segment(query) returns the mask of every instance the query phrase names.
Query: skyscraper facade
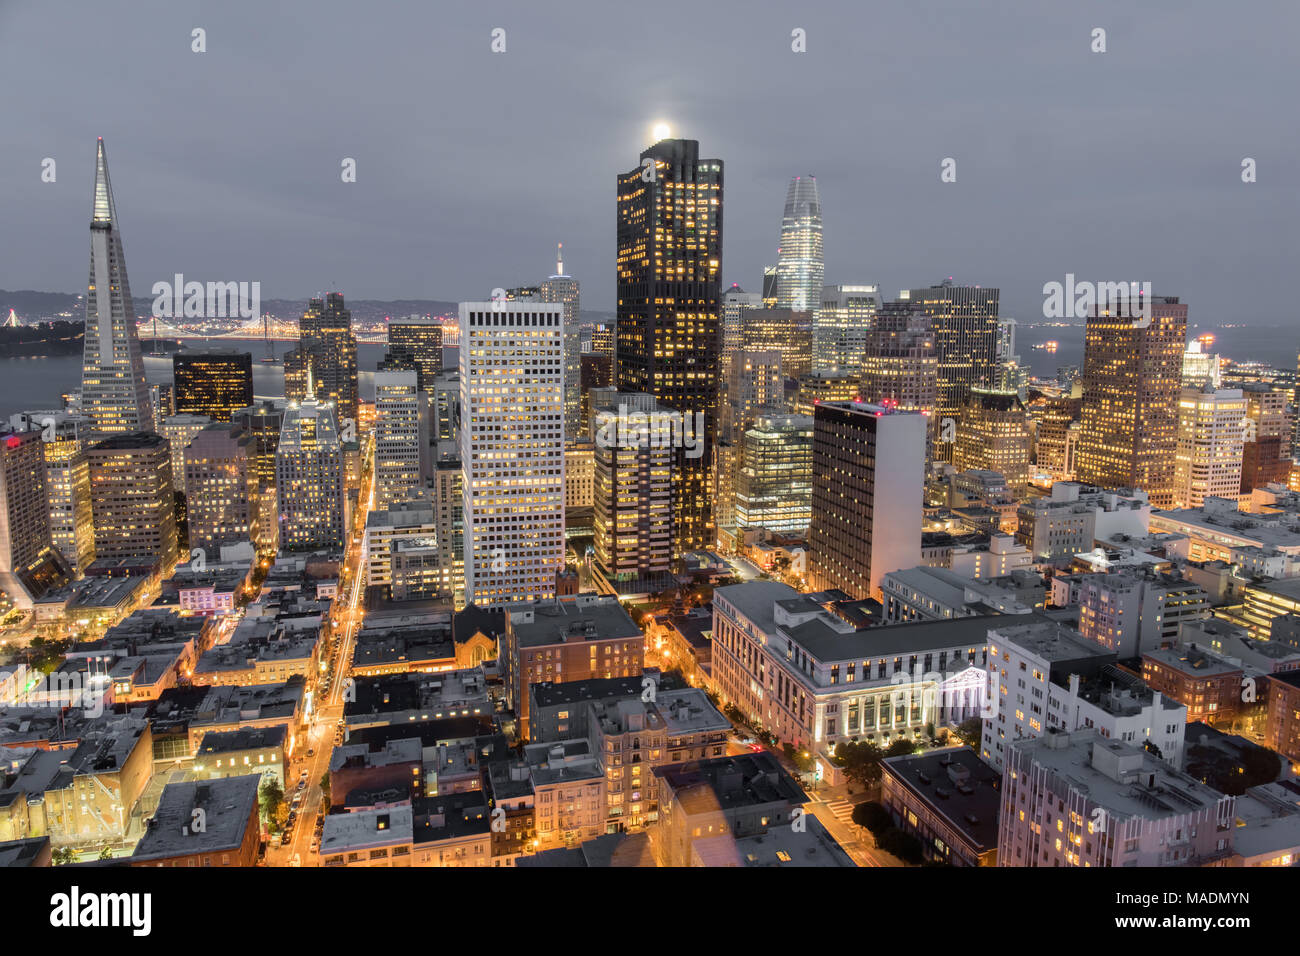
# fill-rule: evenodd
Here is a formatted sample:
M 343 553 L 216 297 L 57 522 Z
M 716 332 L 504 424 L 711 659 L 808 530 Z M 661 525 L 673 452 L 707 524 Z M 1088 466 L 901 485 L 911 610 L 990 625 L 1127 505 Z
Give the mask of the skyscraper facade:
M 255 468 L 255 438 L 250 434 L 226 422 L 208 426 L 198 433 L 184 451 L 184 477 L 189 549 L 201 549 L 209 561 L 216 561 L 223 546 L 257 542 L 260 513 L 259 483 Z
M 711 447 L 715 437 L 721 329 L 721 287 L 723 219 L 723 163 L 716 159 L 700 159 L 697 141 L 674 139 L 659 141 L 642 152 L 639 166 L 617 178 L 617 338 L 615 356 L 615 384 L 619 389 L 654 394 L 661 405 L 691 416 L 703 415 L 705 453 L 694 458 L 680 447 L 673 466 L 675 556 L 715 543 L 709 477 Z
M 255 444 L 248 450 L 253 459 L 252 466 L 263 490 L 274 488 L 276 472 L 276 451 L 283 428 L 287 404 L 286 400 L 266 399 L 258 403 L 235 411 L 232 416 L 232 422 L 253 437 Z
M 405 500 L 424 487 L 430 472 L 429 416 L 427 394 L 419 390 L 417 371 L 380 371 L 375 374 L 375 508 L 384 510 L 391 503 Z
M 884 303 L 867 338 L 863 363 L 861 398 L 865 401 L 934 415 L 938 402 L 938 360 L 929 316 L 921 309 L 906 301 Z
M 92 425 L 88 417 L 61 411 L 27 411 L 11 417 L 10 424 L 21 431 L 40 431 L 45 460 L 49 523 L 52 542 L 74 574 L 81 575 L 95 558 L 93 520 L 90 496 L 89 467 L 85 452 Z
M 804 312 L 816 312 L 821 306 L 824 280 L 824 265 L 821 206 L 816 179 L 811 176 L 795 176 L 790 180 L 784 207 L 777 267 L 777 307 Z
M 923 415 L 860 402 L 824 403 L 815 409 L 812 461 L 813 488 L 811 525 L 808 536 L 809 586 L 814 590 L 840 588 L 855 599 L 882 598 L 880 580 L 889 572 L 919 564 L 927 421 Z
M 540 284 L 541 302 L 562 305 L 565 332 L 564 345 L 564 395 L 566 440 L 575 441 L 580 436 L 581 413 L 580 404 L 581 344 L 579 319 L 580 307 L 580 285 L 578 280 L 564 273 L 562 244 L 558 244 L 556 272 Z
M 1247 400 L 1240 389 L 1218 389 L 1210 388 L 1183 388 L 1179 401 L 1174 483 L 1174 503 L 1175 507 L 1194 508 L 1202 506 L 1207 495 L 1236 501 L 1242 494 L 1242 473 L 1245 438 L 1250 428 Z
M 877 285 L 850 285 L 838 284 L 825 286 L 822 292 L 821 307 L 814 320 L 813 345 L 813 366 L 815 370 L 839 372 L 860 377 L 868 333 L 881 306 L 881 297 Z
M 192 414 L 206 416 L 216 422 L 230 422 L 233 412 L 253 404 L 252 353 L 233 350 L 206 350 L 196 352 L 184 351 L 173 354 L 173 385 L 172 400 L 175 414 Z
M 746 310 L 742 316 L 741 336 L 743 353 L 749 354 L 757 351 L 776 350 L 782 354 L 782 371 L 787 378 L 797 378 L 812 370 L 813 328 L 813 312 L 766 308 Z
M 461 458 L 463 471 L 465 601 L 491 607 L 505 602 L 554 598 L 558 574 L 564 566 L 564 427 L 563 308 L 559 304 L 500 302 L 460 303 Z
M 91 256 L 86 308 L 86 332 L 83 349 L 81 411 L 91 418 L 96 437 L 153 429 L 154 416 L 147 383 L 104 146 L 102 138 L 98 142 L 91 232 Z
M 961 423 L 956 431 L 953 464 L 958 471 L 977 470 L 994 471 L 1002 475 L 1009 490 L 1015 495 L 1023 494 L 1029 481 L 1032 441 L 1025 408 L 1016 392 L 976 386 L 972 389 L 961 411 Z
M 276 450 L 276 482 L 280 549 L 291 552 L 343 547 L 348 518 L 345 491 L 343 449 L 339 436 L 336 409 L 333 402 L 317 400 L 310 376 L 305 397 L 300 401 L 290 401 L 285 411 L 282 431 Z
M 672 558 L 673 518 L 671 479 L 673 451 L 668 442 L 660 442 L 651 418 L 662 410 L 652 395 L 601 389 L 592 394 L 593 478 L 593 519 L 595 559 L 605 574 L 613 580 L 629 580 L 670 572 Z
M 41 431 L 6 426 L 0 426 L 0 606 L 7 610 L 13 607 L 30 608 L 34 600 L 68 579 L 69 568 L 52 542 L 47 506 L 46 473 Z
M 926 289 L 912 289 L 906 300 L 930 316 L 937 366 L 937 416 L 941 424 L 947 418 L 959 423 L 961 408 L 974 386 L 994 384 L 998 375 L 999 309 L 999 289 L 993 288 L 955 286 L 950 279 Z M 951 462 L 952 442 L 939 442 L 934 446 L 936 457 Z
M 435 377 L 442 371 L 444 332 L 442 322 L 438 319 L 426 316 L 408 316 L 390 319 L 387 324 L 387 346 L 385 355 L 378 367 L 379 371 L 415 370 L 417 374 L 418 388 L 422 391 L 431 391 Z
M 1109 489 L 1137 488 L 1147 492 L 1153 508 L 1166 509 L 1173 506 L 1178 418 L 1188 308 L 1175 297 L 1154 297 L 1147 307 L 1149 318 L 1111 314 L 1119 309 L 1094 309 L 1086 321 L 1080 440 L 1076 465 L 1076 480 Z
M 759 415 L 741 437 L 735 481 L 735 520 L 738 527 L 761 528 L 780 534 L 804 535 L 811 521 L 812 495 L 812 453 L 814 420 L 810 415 Z
M 166 578 L 177 563 L 178 543 L 171 447 L 167 439 L 153 432 L 137 432 L 108 438 L 91 446 L 88 451 L 96 559 L 151 558 Z
M 344 304 L 344 297 L 339 293 L 329 293 L 324 300 L 312 298 L 299 323 L 300 335 L 298 347 L 286 353 L 284 361 L 286 396 L 289 400 L 304 401 L 307 396 L 307 372 L 310 367 L 315 395 L 320 402 L 332 402 L 340 428 L 345 428 L 350 421 L 355 430 L 359 403 L 356 338 L 351 329 L 351 314 Z

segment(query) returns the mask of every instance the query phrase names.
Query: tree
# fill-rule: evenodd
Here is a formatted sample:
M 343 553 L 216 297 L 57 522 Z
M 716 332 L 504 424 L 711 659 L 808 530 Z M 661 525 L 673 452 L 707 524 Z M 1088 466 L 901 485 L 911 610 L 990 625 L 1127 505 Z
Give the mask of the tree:
M 917 745 L 912 741 L 905 738 L 898 738 L 889 744 L 883 754 L 883 758 L 888 758 L 911 755 L 915 753 L 917 749 Z
M 855 805 L 852 812 L 852 821 L 856 824 L 864 827 L 875 836 L 893 827 L 892 819 L 887 811 L 879 802 L 869 801 Z
M 877 837 L 877 844 L 879 848 L 908 864 L 916 865 L 923 862 L 924 856 L 922 845 L 917 838 L 897 828 L 890 828 Z
M 955 735 L 965 744 L 978 750 L 982 734 L 982 720 L 978 717 L 972 717 L 959 724 L 955 731 Z
M 803 751 L 799 750 L 787 741 L 783 746 L 783 753 L 794 765 L 799 771 L 805 773 L 814 769 L 814 760 Z
M 270 832 L 279 832 L 287 819 L 287 809 L 285 805 L 284 791 L 278 780 L 271 777 L 260 788 L 260 803 L 262 818 Z
M 71 848 L 65 847 L 57 848 L 52 851 L 52 864 L 56 866 L 73 863 L 76 857 L 74 852 Z
M 110 847 L 106 846 L 99 852 L 98 860 L 108 860 L 114 858 Z
M 1159 747 L 1152 741 L 1148 739 L 1143 745 L 1145 750 L 1150 753 L 1158 759 L 1163 759 L 1163 755 Z
M 322 805 L 328 807 L 330 804 L 330 774 L 327 772 L 322 775 L 320 783 Z
M 836 747 L 835 761 L 844 771 L 846 777 L 851 781 L 865 787 L 877 783 L 881 776 L 880 762 L 884 754 L 874 742 L 843 742 Z

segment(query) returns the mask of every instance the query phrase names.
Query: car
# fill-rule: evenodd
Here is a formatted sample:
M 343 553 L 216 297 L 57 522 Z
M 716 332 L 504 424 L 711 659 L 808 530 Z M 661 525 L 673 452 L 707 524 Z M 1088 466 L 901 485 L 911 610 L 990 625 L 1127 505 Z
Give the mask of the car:
M 315 755 L 315 750 L 310 748 L 307 752 L 307 756 L 310 757 L 314 757 Z

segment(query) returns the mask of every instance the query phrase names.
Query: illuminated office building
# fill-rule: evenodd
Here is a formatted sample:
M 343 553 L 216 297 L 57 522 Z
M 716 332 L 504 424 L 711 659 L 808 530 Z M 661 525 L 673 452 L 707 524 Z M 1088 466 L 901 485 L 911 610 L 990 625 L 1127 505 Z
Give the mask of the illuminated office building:
M 1174 484 L 1174 506 L 1180 508 L 1199 508 L 1209 496 L 1237 500 L 1241 495 L 1244 440 L 1249 427 L 1248 402 L 1240 389 L 1211 389 L 1183 388 L 1179 399 Z
M 674 450 L 654 423 L 668 410 L 661 407 L 650 394 L 621 392 L 611 388 L 595 390 L 592 395 L 593 477 L 593 518 L 595 559 L 608 577 L 622 581 L 670 572 L 672 559 L 673 521 L 671 474 Z
M 721 354 L 724 363 L 723 374 L 726 374 L 726 362 L 743 348 L 742 332 L 743 324 L 743 313 L 748 310 L 764 308 L 761 294 L 745 292 L 738 284 L 734 284 L 724 293 L 722 303 L 722 331 Z
M 859 376 L 842 370 L 823 369 L 806 373 L 798 378 L 794 409 L 797 414 L 811 416 L 816 405 L 824 401 L 851 401 L 859 398 L 861 392 Z
M 790 180 L 784 207 L 777 266 L 777 307 L 794 311 L 816 313 L 821 305 L 824 280 L 824 262 L 821 206 L 816 179 L 811 176 L 795 176 Z
M 1243 437 L 1244 441 L 1241 492 L 1246 495 L 1255 488 L 1274 483 L 1287 484 L 1290 478 L 1293 424 L 1288 405 L 1289 393 L 1283 387 L 1262 383 L 1249 383 L 1241 386 L 1248 405 L 1246 416 L 1248 423 L 1243 423 Z
M 970 470 L 993 471 L 1002 475 L 1012 495 L 1022 495 L 1028 483 L 1032 443 L 1025 407 L 1016 392 L 974 386 L 960 410 L 960 422 L 956 430 L 953 464 L 959 473 Z
M 886 573 L 919 565 L 927 423 L 924 415 L 861 402 L 823 403 L 814 410 L 812 518 L 808 536 L 809 585 L 814 590 L 841 589 L 855 599 L 882 598 L 881 580 Z
M 347 524 L 347 513 L 343 453 L 334 403 L 316 399 L 312 378 L 310 374 L 306 381 L 306 395 L 301 401 L 290 401 L 285 411 L 283 427 L 276 451 L 276 481 L 280 550 L 289 552 L 344 547 Z
M 861 399 L 866 402 L 891 405 L 900 409 L 935 414 L 938 401 L 938 360 L 929 315 L 905 300 L 883 304 L 867 339 L 863 361 Z
M 1189 342 L 1183 355 L 1181 381 L 1183 388 L 1218 389 L 1221 383 L 1221 369 L 1218 355 L 1206 351 L 1201 341 L 1195 340 Z
M 741 437 L 735 481 L 735 520 L 738 527 L 761 528 L 780 534 L 804 535 L 810 526 L 812 503 L 812 471 L 814 420 L 809 414 L 791 415 L 759 415 Z
M 937 363 L 937 419 L 959 421 L 960 410 L 973 387 L 994 385 L 998 375 L 999 309 L 999 289 L 955 286 L 950 279 L 939 285 L 924 289 L 913 289 L 906 296 L 906 302 L 929 315 Z M 935 445 L 936 457 L 950 462 L 954 443 L 940 442 Z
M 715 437 L 721 338 L 721 300 L 723 164 L 719 159 L 699 159 L 699 144 L 692 140 L 672 139 L 659 141 L 642 152 L 637 167 L 617 178 L 617 334 L 614 384 L 622 390 L 652 393 L 660 404 L 689 416 L 704 415 L 704 455 L 690 457 L 680 448 L 673 467 L 675 556 L 713 544 L 715 535 L 709 474 L 711 447 Z
M 154 560 L 163 577 L 170 574 L 177 560 L 178 544 L 171 448 L 167 439 L 153 432 L 136 432 L 106 439 L 87 448 L 89 466 L 96 560 L 127 558 L 146 558 Z
M 562 305 L 524 302 L 460 303 L 461 460 L 463 469 L 465 601 L 482 606 L 555 597 L 557 575 L 564 567 L 564 334 Z
M 796 378 L 812 370 L 813 326 L 813 312 L 778 309 L 747 309 L 742 315 L 742 348 L 744 353 L 775 350 L 781 352 L 783 373 L 790 378 Z
M 419 390 L 417 371 L 380 371 L 375 374 L 376 405 L 374 468 L 376 508 L 383 509 L 392 503 L 402 501 L 424 488 L 430 469 L 429 413 L 426 393 Z
M 815 370 L 833 371 L 860 378 L 867 337 L 882 304 L 878 287 L 874 285 L 837 285 L 825 285 L 821 294 L 821 306 L 814 320 L 813 365 Z
M 10 424 L 21 431 L 41 431 L 45 462 L 50 534 L 53 544 L 73 573 L 79 576 L 95 558 L 93 521 L 90 497 L 89 466 L 85 451 L 92 424 L 88 417 L 52 410 L 26 412 L 11 416 Z
M 262 490 L 274 489 L 276 470 L 276 451 L 283 428 L 287 400 L 266 399 L 258 403 L 235 411 L 232 416 L 233 423 L 252 436 L 254 444 L 249 448 L 253 470 L 257 477 Z
M 259 483 L 255 467 L 255 440 L 253 436 L 226 422 L 206 426 L 186 447 L 184 455 L 184 477 L 189 549 L 201 548 L 210 561 L 217 561 L 223 546 L 255 542 L 259 539 L 260 511 Z
M 189 414 L 206 416 L 215 422 L 230 422 L 233 412 L 253 404 L 252 356 L 248 352 L 212 350 L 199 352 L 184 351 L 173 354 L 173 396 L 174 414 Z
M 289 400 L 302 402 L 306 399 L 308 374 L 310 368 L 315 397 L 321 402 L 333 403 L 339 427 L 344 430 L 350 422 L 355 430 L 359 404 L 356 338 L 351 329 L 351 314 L 344 304 L 344 297 L 339 293 L 329 293 L 324 300 L 312 298 L 299 323 L 300 334 L 298 347 L 286 353 L 284 360 L 286 396 Z
M 784 383 L 781 352 L 774 350 L 761 351 L 746 351 L 736 355 L 731 365 L 722 396 L 720 416 L 720 436 L 734 442 L 760 410 L 776 412 L 785 410 Z
M 190 441 L 202 430 L 213 423 L 213 419 L 203 415 L 182 414 L 169 416 L 163 420 L 159 433 L 167 439 L 170 447 L 172 463 L 172 476 L 175 490 L 184 491 L 184 452 Z
M 378 366 L 378 371 L 416 371 L 418 390 L 432 392 L 434 380 L 442 372 L 444 335 L 443 323 L 438 319 L 426 316 L 410 316 L 389 319 L 387 323 L 387 346 L 385 355 Z
M 0 425 L 0 603 L 6 610 L 13 607 L 26 608 L 52 588 L 65 583 L 69 577 L 69 568 L 52 542 L 49 520 L 42 432 Z
M 154 415 L 150 400 L 114 200 L 102 138 L 98 141 L 91 231 L 91 256 L 87 297 L 80 412 L 90 417 L 96 437 L 153 429 Z
M 580 308 L 580 285 L 577 279 L 565 274 L 561 243 L 557 248 L 556 272 L 540 284 L 540 300 L 545 303 L 560 304 L 563 308 L 564 330 L 564 398 L 566 439 L 572 441 L 579 438 L 581 419 L 580 399 L 581 349 L 579 314 Z
M 1147 492 L 1153 508 L 1165 510 L 1174 505 L 1178 413 L 1188 308 L 1175 297 L 1154 297 L 1149 304 L 1150 318 L 1112 315 L 1110 309 L 1094 309 L 1086 322 L 1080 440 L 1076 465 L 1076 479 L 1083 483 L 1109 489 L 1136 488 Z

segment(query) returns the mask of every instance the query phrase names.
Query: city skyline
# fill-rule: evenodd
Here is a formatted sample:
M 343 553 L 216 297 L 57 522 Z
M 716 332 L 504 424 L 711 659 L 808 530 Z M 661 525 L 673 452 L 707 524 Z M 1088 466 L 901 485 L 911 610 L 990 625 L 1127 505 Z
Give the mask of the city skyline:
M 437 21 L 447 66 L 481 80 L 485 92 L 446 104 L 439 121 L 414 123 L 394 140 L 360 110 L 374 77 L 355 76 L 333 97 L 302 88 L 286 66 L 302 55 L 288 43 L 273 68 L 257 58 L 298 23 L 270 16 L 253 45 L 235 41 L 237 12 L 209 11 L 207 52 L 190 51 L 190 24 L 170 15 L 112 18 L 90 6 L 60 40 L 73 64 L 84 43 L 115 37 L 180 77 L 177 90 L 142 89 L 139 74 L 102 80 L 138 107 L 98 130 L 52 122 L 74 92 L 57 76 L 14 111 L 15 140 L 0 161 L 11 231 L 0 240 L 0 288 L 76 290 L 78 268 L 59 238 L 85 200 L 78 155 L 88 134 L 114 142 L 118 191 L 132 196 L 127 228 L 138 286 L 176 274 L 262 281 L 269 295 L 305 298 L 334 286 L 356 299 L 481 299 L 549 260 L 558 240 L 592 310 L 615 310 L 607 202 L 624 156 L 649 144 L 653 124 L 667 121 L 676 136 L 699 140 L 732 168 L 724 283 L 759 289 L 762 267 L 775 262 L 783 192 L 792 175 L 811 173 L 822 187 L 827 282 L 878 282 L 885 297 L 946 278 L 1005 289 L 1005 314 L 1030 319 L 1041 304 L 1041 286 L 1066 275 L 1140 276 L 1227 321 L 1260 321 L 1286 308 L 1268 279 L 1284 270 L 1294 235 L 1295 198 L 1281 189 L 1296 133 L 1272 120 L 1281 83 L 1268 47 L 1296 17 L 1276 6 L 1273 17 L 1212 27 L 1213 19 L 1169 21 L 1104 3 L 1094 11 L 1097 24 L 1111 23 L 1107 53 L 1091 52 L 1088 25 L 1038 7 L 1009 34 L 1004 23 L 958 4 L 940 4 L 933 24 L 923 13 L 888 11 L 862 65 L 838 24 L 863 22 L 851 7 L 832 4 L 823 10 L 787 15 L 748 10 L 738 19 L 727 5 L 698 13 L 701 38 L 711 25 L 730 36 L 722 57 L 640 83 L 636 107 L 627 108 L 627 77 L 604 91 L 585 88 L 581 67 L 528 87 L 518 81 L 561 42 L 555 22 L 524 7 L 507 7 L 492 22 L 453 11 Z M 796 97 L 816 94 L 827 112 L 845 111 L 868 94 L 871 128 L 821 143 L 774 136 L 762 118 Z M 174 144 L 151 133 L 154 115 L 220 115 L 233 107 L 247 111 L 240 124 L 264 134 L 277 159 L 243 159 L 202 129 Z M 1196 52 L 1235 41 L 1263 46 L 1232 90 L 1222 90 L 1196 69 Z M 610 14 L 566 22 L 564 48 L 601 74 L 619 41 L 596 42 Z M 271 124 L 264 105 L 233 97 L 271 70 L 301 106 L 298 124 Z M 365 29 L 322 11 L 313 34 L 325 40 L 347 23 L 348 40 L 361 60 L 393 35 L 382 13 Z M 517 154 L 456 131 L 486 121 L 493 140 L 521 133 L 535 143 L 537 176 L 516 175 Z M 1005 48 L 1030 56 L 1026 66 L 1053 67 L 1051 91 L 986 54 Z M 389 91 L 417 78 L 420 63 L 389 51 L 379 74 Z M 1167 229 L 1181 241 L 1157 244 L 1110 227 L 1133 218 Z M 21 9 L 4 9 L 5 36 L 54 29 Z M 545 117 L 559 109 L 585 111 L 583 147 Z M 723 112 L 693 101 L 688 92 L 706 80 L 737 106 Z M 223 96 L 204 88 L 214 68 L 242 78 Z M 1044 121 L 1052 92 L 1071 104 L 1066 123 Z M 886 105 L 872 94 L 907 63 L 910 83 L 893 85 Z M 966 107 L 993 95 L 1008 107 L 995 118 Z M 1233 101 L 1207 126 L 1191 105 Z M 559 162 L 571 170 L 560 188 L 537 189 Z M 32 44 L 5 52 L 14 70 L 23 73 Z M 1240 165 L 1247 156 L 1259 162 L 1259 182 L 1242 183 Z M 357 159 L 357 182 L 340 182 L 340 162 Z M 1142 54 L 1159 35 L 1163 73 Z M 952 61 L 944 72 L 915 69 L 931 56 Z M 506 29 L 506 52 L 492 53 L 490 30 Z M 807 53 L 791 51 L 793 28 L 807 31 Z M 956 159 L 956 182 L 939 180 L 944 158 Z M 57 161 L 57 181 L 40 181 L 45 157 Z M 1216 235 L 1247 254 L 1215 255 Z M 512 239 L 502 244 L 496 228 L 508 210 Z M 951 115 L 942 132 L 928 119 L 937 107 Z M 1238 288 L 1258 292 L 1243 304 Z

